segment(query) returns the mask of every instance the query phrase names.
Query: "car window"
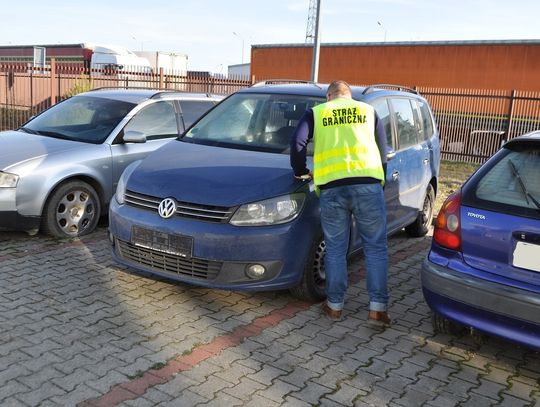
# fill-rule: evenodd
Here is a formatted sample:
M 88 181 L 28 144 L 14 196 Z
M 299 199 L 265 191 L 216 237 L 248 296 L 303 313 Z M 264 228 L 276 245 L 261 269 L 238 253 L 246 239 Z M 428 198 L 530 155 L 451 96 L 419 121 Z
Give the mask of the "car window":
M 389 107 L 387 99 L 380 99 L 373 102 L 372 104 L 379 118 L 382 122 L 386 133 L 387 143 L 388 147 L 395 148 L 393 141 L 392 132 L 392 127 Z
M 185 134 L 184 141 L 238 148 L 274 152 L 286 152 L 289 147 L 289 139 L 306 109 L 324 101 L 323 99 L 298 95 L 239 93 L 231 96 L 219 104 L 205 116 L 191 129 Z
M 424 102 L 420 100 L 414 101 L 415 109 L 418 114 L 420 124 L 419 128 L 420 132 L 420 139 L 427 140 L 433 136 L 434 132 L 434 127 L 432 117 L 428 105 Z
M 178 136 L 178 128 L 175 110 L 173 101 L 158 101 L 145 107 L 136 114 L 124 128 L 124 133 L 131 130 L 141 132 L 146 134 L 148 140 L 170 137 L 174 137 Z
M 521 149 L 518 151 L 511 151 L 492 167 L 481 179 L 477 184 L 474 193 L 475 199 L 485 203 L 498 204 L 498 208 L 512 208 L 516 209 L 529 208 L 540 215 L 540 211 L 534 203 L 534 199 L 540 203 L 540 176 L 540 149 L 534 149 Z M 526 196 L 526 190 L 530 195 Z
M 91 143 L 102 143 L 110 133 L 135 105 L 131 103 L 98 97 L 86 96 L 75 96 L 53 106 L 24 125 L 25 128 L 46 136 Z
M 184 101 L 179 101 L 181 109 L 181 113 L 183 120 L 184 127 L 187 128 L 191 126 L 194 122 L 211 108 L 215 105 L 215 102 L 208 100 L 186 100 Z
M 417 144 L 417 131 L 415 125 L 413 110 L 409 99 L 405 98 L 396 98 L 391 100 L 392 105 L 395 117 L 397 131 L 398 147 L 400 150 Z

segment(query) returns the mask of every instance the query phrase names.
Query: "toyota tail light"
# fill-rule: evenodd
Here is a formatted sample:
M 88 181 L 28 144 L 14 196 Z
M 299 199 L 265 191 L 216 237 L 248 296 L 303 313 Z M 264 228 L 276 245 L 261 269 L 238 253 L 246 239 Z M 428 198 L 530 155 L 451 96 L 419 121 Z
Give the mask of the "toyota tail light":
M 458 190 L 450 195 L 446 200 L 440 210 L 435 223 L 433 236 L 433 240 L 439 245 L 445 248 L 458 251 L 461 251 L 461 221 L 460 217 L 461 195 L 461 190 Z

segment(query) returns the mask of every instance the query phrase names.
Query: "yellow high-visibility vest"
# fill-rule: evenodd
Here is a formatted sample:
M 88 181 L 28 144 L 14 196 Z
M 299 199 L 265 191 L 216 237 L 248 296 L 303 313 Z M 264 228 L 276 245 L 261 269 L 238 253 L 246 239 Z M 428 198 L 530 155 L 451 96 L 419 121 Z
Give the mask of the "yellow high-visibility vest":
M 380 180 L 384 185 L 384 173 L 379 150 L 375 138 L 375 118 L 373 106 L 347 98 L 339 98 L 313 107 L 314 119 L 314 139 L 313 176 L 315 185 L 319 186 L 335 180 L 353 177 L 370 177 Z

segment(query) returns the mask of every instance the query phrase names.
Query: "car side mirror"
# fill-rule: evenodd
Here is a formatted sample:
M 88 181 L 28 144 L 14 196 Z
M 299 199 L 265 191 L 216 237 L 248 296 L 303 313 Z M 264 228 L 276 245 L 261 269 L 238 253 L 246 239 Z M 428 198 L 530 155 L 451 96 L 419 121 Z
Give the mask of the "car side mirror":
M 124 133 L 123 140 L 126 143 L 145 143 L 147 140 L 146 134 L 142 132 L 131 130 L 130 130 Z

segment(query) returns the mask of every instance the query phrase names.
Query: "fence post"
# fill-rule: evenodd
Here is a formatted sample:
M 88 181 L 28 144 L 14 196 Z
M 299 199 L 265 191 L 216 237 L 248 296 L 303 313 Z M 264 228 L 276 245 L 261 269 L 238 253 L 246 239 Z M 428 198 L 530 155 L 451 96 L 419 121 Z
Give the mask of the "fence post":
M 159 69 L 159 89 L 164 89 L 165 85 L 164 84 L 164 69 L 165 68 L 161 67 Z
M 503 141 L 508 141 L 510 138 L 510 132 L 513 120 L 514 110 L 514 105 L 516 93 L 516 89 L 511 91 L 510 100 L 508 114 L 508 118 L 506 130 L 505 132 L 505 136 L 503 136 L 506 140 L 503 139 Z
M 57 96 L 56 92 L 57 88 L 56 71 L 56 62 L 55 58 L 51 58 L 50 79 L 50 94 L 51 106 L 55 104 L 56 102 Z
M 31 70 L 30 73 L 30 116 L 33 116 L 34 114 L 34 70 Z

